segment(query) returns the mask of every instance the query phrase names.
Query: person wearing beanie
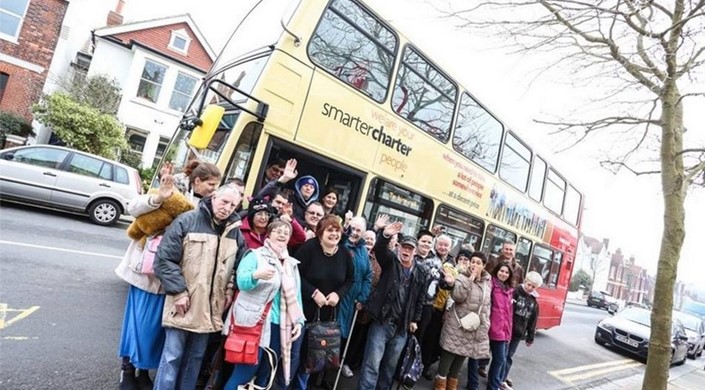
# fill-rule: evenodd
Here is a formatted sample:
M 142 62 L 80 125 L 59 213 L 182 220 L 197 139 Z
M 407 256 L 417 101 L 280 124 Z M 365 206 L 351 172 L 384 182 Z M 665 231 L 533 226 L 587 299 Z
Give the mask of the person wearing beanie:
M 264 198 L 262 199 L 253 199 L 250 203 L 247 216 L 242 222 L 240 229 L 245 239 L 248 249 L 254 249 L 263 247 L 266 236 L 267 227 L 270 221 L 273 212 L 269 204 L 269 198 Z
M 304 219 L 305 211 L 308 205 L 318 200 L 319 194 L 319 185 L 316 179 L 313 176 L 307 175 L 299 178 L 295 184 L 295 192 L 293 201 L 294 213 L 295 218 L 303 225 L 304 223 Z

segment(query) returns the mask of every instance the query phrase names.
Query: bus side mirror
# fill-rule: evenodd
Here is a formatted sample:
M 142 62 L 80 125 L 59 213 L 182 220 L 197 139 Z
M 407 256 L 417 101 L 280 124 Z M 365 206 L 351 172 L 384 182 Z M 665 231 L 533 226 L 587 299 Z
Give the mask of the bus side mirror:
M 201 116 L 198 124 L 193 131 L 188 141 L 188 144 L 197 149 L 203 149 L 207 147 L 213 137 L 216 130 L 224 114 L 225 110 L 224 106 L 214 105 L 208 105 L 204 110 Z

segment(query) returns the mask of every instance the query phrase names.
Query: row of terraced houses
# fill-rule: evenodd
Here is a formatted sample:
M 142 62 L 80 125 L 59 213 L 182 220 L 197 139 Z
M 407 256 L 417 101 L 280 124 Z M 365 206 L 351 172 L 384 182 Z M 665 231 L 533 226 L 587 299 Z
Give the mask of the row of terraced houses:
M 126 136 L 132 149 L 141 155 L 143 168 L 150 167 L 161 157 L 199 82 L 215 60 L 215 54 L 189 15 L 181 15 L 157 19 L 128 22 L 123 20 L 124 0 L 14 0 L 0 4 L 0 111 L 14 113 L 32 122 L 31 106 L 43 96 L 58 90 L 65 81 L 75 77 L 106 75 L 117 80 L 122 90 L 122 97 L 117 114 L 118 118 L 125 126 Z M 35 122 L 36 139 L 26 142 L 51 143 L 57 141 L 50 130 Z

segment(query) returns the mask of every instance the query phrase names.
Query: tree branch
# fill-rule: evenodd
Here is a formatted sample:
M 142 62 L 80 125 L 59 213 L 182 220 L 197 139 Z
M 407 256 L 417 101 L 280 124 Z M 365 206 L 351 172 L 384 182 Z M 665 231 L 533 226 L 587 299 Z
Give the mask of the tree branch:
M 626 169 L 632 173 L 637 176 L 645 175 L 660 174 L 661 172 L 660 170 L 650 171 L 638 171 L 632 168 L 627 164 L 623 162 L 604 160 L 600 161 L 600 165 L 604 168 L 608 169 L 616 167 L 615 172 L 622 168 Z

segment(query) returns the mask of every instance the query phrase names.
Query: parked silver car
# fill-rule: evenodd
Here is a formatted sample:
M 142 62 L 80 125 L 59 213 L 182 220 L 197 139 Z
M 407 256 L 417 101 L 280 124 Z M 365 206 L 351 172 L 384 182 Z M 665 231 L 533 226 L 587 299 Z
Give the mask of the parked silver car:
M 695 315 L 679 311 L 673 311 L 673 317 L 678 319 L 684 325 L 688 339 L 688 356 L 693 359 L 702 355 L 705 350 L 705 320 Z
M 141 181 L 138 171 L 126 165 L 94 155 L 67 148 L 47 145 L 34 145 L 12 148 L 0 151 L 0 198 L 4 200 L 50 207 L 77 212 L 86 213 L 95 224 L 108 225 L 115 223 L 125 211 L 130 200 L 142 193 Z

